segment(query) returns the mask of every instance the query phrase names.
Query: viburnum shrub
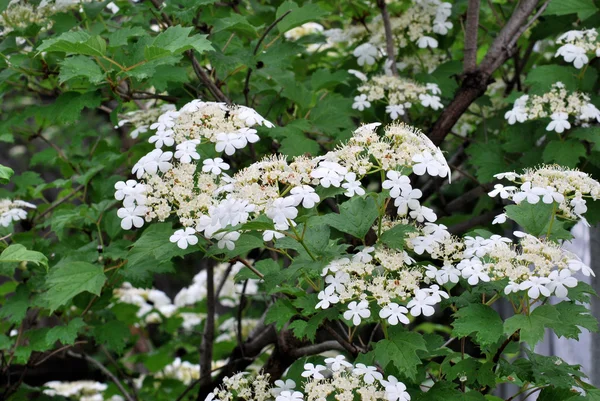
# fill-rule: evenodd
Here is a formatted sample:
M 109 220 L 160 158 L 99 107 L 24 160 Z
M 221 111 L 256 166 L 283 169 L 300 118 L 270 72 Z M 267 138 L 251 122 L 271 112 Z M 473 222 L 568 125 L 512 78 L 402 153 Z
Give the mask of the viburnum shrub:
M 600 11 L 592 0 L 498 2 L 421 0 L 281 1 L 31 1 L 0 2 L 0 85 L 2 96 L 0 134 L 0 246 L 0 400 L 146 401 L 489 400 L 592 401 L 600 397 L 580 366 L 534 351 L 547 332 L 576 341 L 583 330 L 597 331 L 599 325 L 588 309 L 595 271 L 567 248 L 575 225 L 591 227 L 600 221 L 600 172 L 597 26 Z

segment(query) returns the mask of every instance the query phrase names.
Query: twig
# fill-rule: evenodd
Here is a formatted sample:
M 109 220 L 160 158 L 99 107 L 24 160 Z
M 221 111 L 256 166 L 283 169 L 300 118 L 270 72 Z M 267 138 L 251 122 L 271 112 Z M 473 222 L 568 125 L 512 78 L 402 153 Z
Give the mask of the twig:
M 346 349 L 337 341 L 333 340 L 329 340 L 321 343 L 309 345 L 304 347 L 293 349 L 290 352 L 290 356 L 294 358 L 298 358 L 306 356 L 315 355 L 328 351 L 333 350 L 342 351 Z
M 325 324 L 324 327 L 341 346 L 351 354 L 356 357 L 360 352 L 360 350 L 353 344 L 346 340 L 338 333 L 331 327 L 327 324 Z
M 387 9 L 386 0 L 377 0 L 377 4 L 380 10 L 382 17 L 385 32 L 386 40 L 386 50 L 389 62 L 390 62 L 390 68 L 394 76 L 398 76 L 394 46 L 394 39 L 390 21 L 390 17 Z
M 87 343 L 87 341 L 78 341 L 73 344 L 67 345 L 66 345 L 57 349 L 53 351 L 45 357 L 34 364 L 33 366 L 36 367 L 42 364 L 53 356 L 60 352 L 76 345 L 83 344 Z
M 260 38 L 255 48 L 253 53 L 255 57 L 259 50 L 262 43 L 270 31 L 293 10 L 288 10 L 278 18 L 268 27 Z M 243 91 L 245 99 L 246 106 L 249 106 L 249 100 L 248 96 L 249 92 L 249 85 L 250 79 L 253 69 L 249 65 L 246 77 Z
M 101 363 L 86 354 L 78 354 L 72 351 L 68 350 L 67 353 L 68 355 L 76 358 L 83 359 L 91 363 L 104 373 L 107 377 L 111 379 L 124 396 L 127 401 L 135 401 L 123 386 L 116 376 L 115 376 Z
M 246 260 L 242 258 L 238 257 L 235 258 L 231 260 L 233 261 L 231 262 L 238 261 L 243 264 L 261 279 L 264 279 L 264 275 L 261 273 L 255 268 Z
M 207 313 L 202 342 L 200 348 L 200 388 L 209 384 L 211 380 L 211 368 L 213 352 L 213 347 L 215 324 L 215 304 L 216 300 L 215 296 L 214 279 L 214 267 L 211 262 L 206 268 L 206 278 L 207 282 L 206 287 Z M 198 395 L 198 400 L 200 401 L 200 392 Z
M 466 20 L 464 53 L 464 64 L 463 69 L 464 73 L 469 73 L 475 70 L 477 66 L 476 64 L 477 50 L 477 43 L 479 23 L 480 5 L 480 0 L 469 0 L 468 4 Z

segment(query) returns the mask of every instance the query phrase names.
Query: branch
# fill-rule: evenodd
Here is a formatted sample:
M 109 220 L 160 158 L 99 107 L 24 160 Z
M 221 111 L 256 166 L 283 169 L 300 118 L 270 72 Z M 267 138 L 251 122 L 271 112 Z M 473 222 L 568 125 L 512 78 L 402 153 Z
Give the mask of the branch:
M 270 31 L 293 10 L 288 10 L 278 18 L 268 27 L 260 38 L 255 47 L 253 55 L 256 56 L 259 50 L 262 43 Z M 249 65 L 246 77 L 243 91 L 245 99 L 245 105 L 249 107 L 249 100 L 248 96 L 249 92 L 249 86 L 250 78 L 253 70 Z
M 211 262 L 206 268 L 207 288 L 207 292 L 206 296 L 207 302 L 207 316 L 206 318 L 202 342 L 200 348 L 200 388 L 210 383 L 211 377 L 211 371 L 213 352 L 213 346 L 215 323 L 215 304 L 214 271 L 214 267 Z M 198 399 L 200 401 L 200 395 Z
M 468 6 L 466 20 L 464 56 L 464 65 L 463 69 L 465 74 L 473 72 L 476 68 L 477 46 L 478 31 L 480 7 L 480 0 L 468 0 Z
M 91 363 L 104 373 L 107 377 L 111 379 L 124 396 L 127 401 L 135 401 L 123 386 L 116 376 L 115 376 L 105 367 L 102 364 L 86 354 L 78 354 L 69 350 L 67 352 L 68 355 L 76 358 L 83 359 Z
M 316 355 L 331 350 L 343 351 L 346 349 L 337 341 L 333 340 L 329 340 L 322 343 L 310 345 L 303 347 L 291 350 L 290 355 L 294 358 L 299 358 L 312 355 Z
M 393 32 L 392 32 L 389 14 L 387 9 L 386 0 L 377 0 L 377 4 L 381 12 L 382 17 L 383 21 L 386 39 L 386 49 L 387 55 L 391 65 L 390 66 L 393 75 L 397 77 L 398 73 L 396 63 Z

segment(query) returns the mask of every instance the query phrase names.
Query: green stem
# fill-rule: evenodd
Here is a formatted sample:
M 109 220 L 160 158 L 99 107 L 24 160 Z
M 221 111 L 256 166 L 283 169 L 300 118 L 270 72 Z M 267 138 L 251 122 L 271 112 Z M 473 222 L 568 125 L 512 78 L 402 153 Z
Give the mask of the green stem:
M 301 237 L 297 231 L 294 226 L 290 225 L 291 229 L 294 233 L 296 237 L 295 239 L 300 243 L 310 257 L 315 261 L 318 259 L 314 256 L 306 245 L 303 239 L 303 237 Z
M 553 203 L 553 208 L 548 228 L 546 235 L 546 239 L 549 239 L 552 229 L 553 223 L 555 219 L 556 209 L 556 202 Z

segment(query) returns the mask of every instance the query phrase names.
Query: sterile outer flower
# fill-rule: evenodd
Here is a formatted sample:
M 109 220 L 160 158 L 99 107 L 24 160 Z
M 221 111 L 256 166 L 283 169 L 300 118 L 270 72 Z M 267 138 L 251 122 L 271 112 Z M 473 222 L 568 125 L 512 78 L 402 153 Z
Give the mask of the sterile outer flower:
M 584 38 L 583 37 L 584 33 L 582 31 L 578 30 L 571 30 L 564 33 L 558 37 L 557 41 L 560 42 L 572 42 L 578 39 Z
M 565 44 L 558 49 L 554 57 L 562 56 L 565 62 L 574 64 L 575 68 L 580 69 L 590 61 L 586 54 L 586 50 L 584 48 L 577 46 L 573 44 Z
M 195 234 L 196 233 L 194 229 L 188 227 L 188 228 L 177 230 L 174 234 L 170 236 L 170 242 L 177 243 L 177 246 L 182 249 L 187 249 L 188 245 L 195 245 L 198 243 L 198 239 Z
M 433 25 L 433 32 L 442 35 L 446 35 L 450 29 L 452 29 L 453 25 L 452 22 L 445 20 L 441 20 L 435 19 Z
M 434 83 L 427 83 L 426 86 L 427 90 L 431 92 L 431 94 L 436 95 L 438 95 L 442 93 L 441 89 L 440 89 L 438 84 Z
M 347 191 L 343 194 L 348 197 L 352 197 L 355 195 L 361 196 L 365 194 L 365 190 L 359 185 L 361 185 L 360 181 L 356 180 L 356 175 L 353 171 L 345 175 L 345 180 L 346 182 L 341 185 Z
M 209 172 L 213 174 L 217 175 L 221 174 L 221 172 L 230 168 L 230 165 L 224 162 L 222 158 L 218 157 L 213 159 L 205 159 L 203 162 L 202 172 Z
M 371 65 L 375 64 L 378 53 L 378 49 L 370 43 L 365 43 L 360 45 L 354 49 L 353 54 L 357 58 L 357 62 L 361 67 L 366 63 L 367 65 Z
M 284 234 L 277 231 L 271 230 L 265 230 L 262 235 L 263 239 L 263 241 L 271 241 L 275 239 L 279 239 L 285 237 L 285 235 Z
M 201 142 L 198 140 L 190 140 L 181 143 L 176 146 L 176 151 L 174 157 L 182 163 L 187 164 L 192 162 L 192 160 L 200 160 L 200 155 L 196 150 L 196 146 Z
M 262 125 L 268 128 L 273 128 L 274 124 L 270 122 L 265 119 L 257 112 L 253 109 L 245 106 L 237 106 L 237 109 L 235 113 L 236 118 L 244 122 L 247 126 Z
M 315 365 L 311 363 L 308 363 L 304 365 L 304 372 L 302 372 L 301 376 L 307 378 L 311 377 L 315 379 L 315 380 L 324 379 L 324 375 L 320 372 L 325 371 L 328 369 L 324 366 L 319 364 Z
M 550 283 L 550 279 L 544 277 L 540 277 L 532 276 L 528 279 L 520 284 L 520 290 L 528 290 L 527 292 L 528 296 L 532 299 L 536 299 L 542 296 L 549 297 L 551 294 L 550 290 L 545 286 Z
M 502 213 L 494 217 L 494 218 L 492 222 L 493 225 L 506 223 L 507 217 L 506 213 Z
M 353 366 L 350 362 L 346 361 L 346 359 L 344 355 L 338 355 L 334 357 L 326 358 L 324 361 L 334 373 L 348 367 L 352 367 Z
M 392 302 L 382 308 L 379 314 L 379 317 L 387 320 L 390 325 L 397 325 L 400 321 L 404 324 L 409 324 L 410 321 L 406 315 L 408 313 L 408 309 L 405 307 Z
M 242 129 L 238 130 L 239 137 L 244 145 L 243 144 L 244 148 L 248 143 L 254 143 L 259 142 L 260 138 L 257 134 L 257 130 L 250 128 L 240 128 Z
M 574 213 L 580 216 L 585 213 L 587 212 L 587 208 L 585 200 L 579 197 L 575 197 L 569 203 L 573 208 Z
M 506 187 L 502 184 L 495 184 L 494 186 L 494 190 L 491 191 L 487 194 L 491 197 L 494 197 L 500 195 L 500 198 L 505 199 L 509 198 L 510 196 L 517 188 L 513 186 L 506 186 Z
M 476 259 L 471 260 L 462 262 L 467 262 L 466 267 L 462 269 L 462 276 L 467 280 L 469 284 L 474 286 L 480 282 L 489 282 L 490 278 L 482 263 Z
M 423 288 L 423 291 L 425 291 L 433 298 L 436 303 L 440 303 L 442 299 L 443 298 L 448 299 L 450 295 L 446 292 L 439 289 L 441 288 L 437 285 L 431 285 L 431 287 L 429 288 Z
M 115 199 L 119 200 L 123 200 L 124 206 L 129 207 L 134 206 L 134 204 L 140 205 L 144 205 L 146 202 L 146 190 L 145 185 L 138 183 L 134 180 L 128 180 L 125 182 L 121 181 L 117 182 L 114 186 L 116 190 L 115 195 Z
M 310 174 L 312 178 L 318 178 L 321 186 L 328 188 L 331 186 L 340 187 L 342 181 L 344 177 L 348 172 L 346 168 L 342 166 L 335 162 L 321 161 L 317 169 L 313 170 Z
M 390 189 L 390 195 L 393 199 L 399 197 L 401 193 L 405 191 L 409 191 L 412 189 L 409 177 L 402 175 L 397 171 L 391 170 L 392 171 L 387 171 L 386 175 L 387 179 L 383 181 L 382 186 L 383 189 Z
M 277 396 L 275 401 L 303 401 L 303 395 L 301 392 L 295 391 L 289 391 L 285 390 L 287 391 L 281 391 L 281 393 Z
M 433 307 L 436 303 L 434 298 L 430 296 L 427 292 L 419 289 L 417 290 L 413 299 L 407 304 L 407 308 L 410 309 L 410 314 L 415 317 L 419 316 L 423 313 L 423 316 L 431 316 L 435 313 L 435 309 Z
M 362 376 L 364 382 L 368 384 L 373 384 L 377 380 L 383 380 L 383 375 L 379 372 L 375 366 L 367 366 L 359 362 L 353 370 L 353 374 L 358 376 Z
M 591 268 L 581 261 L 577 259 L 571 259 L 567 262 L 568 264 L 568 268 L 573 272 L 581 271 L 583 275 L 587 277 L 591 276 L 595 277 L 595 273 L 594 272 Z
M 437 48 L 438 46 L 438 42 L 435 38 L 428 36 L 422 36 L 417 40 L 417 44 L 419 48 L 428 48 L 426 47 L 433 48 Z
M 564 112 L 556 112 L 551 115 L 552 120 L 545 129 L 548 131 L 554 131 L 558 133 L 563 133 L 566 129 L 570 129 L 571 125 L 568 120 L 568 114 Z
M 433 210 L 425 206 L 420 206 L 409 212 L 409 216 L 412 218 L 421 223 L 426 220 L 430 222 L 435 222 L 437 219 L 437 215 L 433 211 Z
M 217 247 L 221 249 L 227 248 L 229 251 L 235 249 L 235 242 L 240 238 L 240 233 L 235 231 L 231 232 L 226 232 L 215 234 L 214 238 L 218 240 Z
M 564 196 L 560 193 L 556 191 L 556 189 L 550 186 L 547 186 L 543 195 L 542 196 L 542 202 L 548 204 L 552 204 L 553 202 L 562 203 L 564 200 Z
M 360 325 L 361 321 L 361 318 L 368 318 L 371 316 L 371 312 L 369 309 L 369 304 L 365 299 L 359 302 L 353 301 L 348 304 L 348 311 L 344 312 L 343 317 L 347 320 L 352 320 L 353 324 L 356 326 Z
M 365 94 L 361 94 L 361 95 L 354 97 L 354 102 L 352 106 L 352 109 L 356 109 L 362 112 L 365 108 L 369 108 L 372 104 L 367 100 L 367 96 Z
M 154 175 L 159 171 L 164 173 L 171 169 L 172 165 L 169 161 L 173 158 L 173 152 L 163 152 L 159 149 L 155 149 L 148 154 L 142 157 L 134 166 L 131 173 L 136 174 L 138 179 L 142 178 L 143 174 L 146 173 Z
M 284 225 L 288 225 L 288 219 L 292 220 L 297 217 L 298 211 L 295 207 L 295 201 L 293 197 L 289 196 L 290 197 L 276 199 L 266 210 L 265 214 L 272 220 L 277 224 Z
M 353 75 L 359 79 L 364 82 L 368 80 L 368 77 L 363 73 L 359 71 L 353 69 L 349 69 L 348 72 L 349 73 L 352 75 Z
M 399 216 L 405 216 L 408 212 L 409 208 L 414 211 L 420 209 L 420 203 L 418 200 L 422 197 L 422 192 L 418 189 L 414 189 L 407 191 L 403 191 L 401 195 L 394 200 L 394 204 L 397 208 L 397 212 Z
M 579 119 L 588 121 L 593 120 L 597 120 L 595 121 L 600 122 L 600 110 L 594 105 L 590 103 L 589 103 L 582 106 L 581 105 Z
M 504 118 L 508 121 L 509 125 L 513 125 L 517 122 L 521 123 L 525 122 L 528 118 L 528 116 L 527 111 L 523 108 L 519 108 L 515 107 L 505 113 Z
M 417 154 L 412 157 L 412 161 L 415 163 L 412 168 L 414 173 L 419 176 L 423 175 L 427 172 L 431 176 L 436 176 L 445 177 L 447 173 L 447 169 L 429 152 L 425 152 L 421 154 Z
M 144 206 L 132 206 L 118 209 L 117 213 L 118 217 L 122 219 L 121 223 L 121 227 L 125 230 L 129 230 L 133 227 L 139 228 L 143 226 L 144 222 L 143 215 L 144 217 L 148 209 Z
M 229 156 L 233 155 L 236 151 L 236 150 L 244 148 L 246 145 L 246 141 L 237 134 L 233 133 L 219 133 L 216 137 L 216 143 L 215 150 L 218 152 L 223 152 Z
M 404 106 L 402 105 L 390 105 L 386 106 L 386 113 L 388 113 L 389 114 L 391 119 L 394 120 L 398 119 L 401 116 L 405 114 Z
M 305 185 L 301 185 L 291 189 L 290 194 L 294 201 L 294 206 L 297 206 L 301 204 L 305 208 L 311 208 L 315 206 L 320 200 L 319 196 L 311 186 Z
M 411 399 L 410 394 L 405 390 L 407 389 L 405 384 L 401 382 L 397 382 L 392 384 L 391 383 L 385 386 L 385 396 L 388 401 L 410 401 Z
M 552 271 L 548 277 L 550 281 L 545 287 L 552 293 L 553 291 L 555 295 L 560 298 L 567 298 L 568 294 L 568 288 L 572 288 L 577 286 L 578 280 L 574 277 L 569 269 L 563 269 L 559 271 L 557 270 Z
M 527 181 L 528 182 L 523 183 L 520 188 L 520 192 L 516 192 L 513 196 L 513 201 L 518 204 L 524 200 L 531 204 L 537 204 L 539 201 L 541 196 L 545 195 L 545 189 L 540 187 L 533 187 L 531 182 Z
M 339 294 L 343 292 L 345 288 L 344 284 L 350 281 L 350 277 L 348 273 L 342 271 L 338 271 L 333 275 L 328 275 L 325 279 L 325 283 L 329 285 L 324 290 L 326 294 L 330 295 L 334 293 L 338 293 Z
M 173 132 L 172 130 L 168 130 L 164 131 L 156 131 L 154 135 L 149 138 L 148 143 L 155 143 L 155 148 L 159 149 L 166 145 L 167 146 L 173 146 L 174 143 Z
M 504 292 L 507 296 L 508 295 L 512 293 L 516 293 L 521 290 L 520 287 L 520 285 L 512 281 L 510 281 L 506 287 L 504 288 Z
M 428 94 L 420 94 L 419 97 L 420 101 L 421 99 L 421 104 L 425 107 L 429 107 L 433 109 L 434 110 L 442 109 L 444 105 L 440 102 L 440 98 L 441 97 Z
M 339 302 L 339 298 L 337 294 L 333 293 L 332 294 L 328 294 L 324 291 L 320 291 L 318 295 L 318 299 L 321 300 L 316 304 L 315 308 L 320 309 L 328 309 L 331 305 Z
M 271 394 L 276 397 L 278 395 L 283 391 L 291 391 L 295 389 L 296 385 L 295 381 L 291 379 L 283 380 L 279 379 L 274 382 L 274 386 L 271 390 Z
M 364 263 L 368 263 L 372 261 L 374 257 L 370 254 L 376 249 L 373 247 L 366 247 L 357 253 L 357 254 L 353 255 L 352 260 L 354 262 Z

